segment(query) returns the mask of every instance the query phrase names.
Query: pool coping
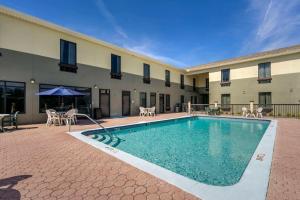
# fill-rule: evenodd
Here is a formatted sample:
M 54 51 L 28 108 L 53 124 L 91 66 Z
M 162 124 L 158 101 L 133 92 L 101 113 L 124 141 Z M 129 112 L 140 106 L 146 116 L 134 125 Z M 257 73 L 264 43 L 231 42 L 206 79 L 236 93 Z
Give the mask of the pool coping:
M 216 186 L 210 185 L 196 181 L 176 173 L 157 165 L 110 146 L 98 141 L 97 141 L 82 134 L 84 132 L 94 130 L 100 130 L 103 128 L 93 129 L 88 129 L 83 131 L 67 132 L 72 136 L 90 145 L 139 169 L 173 185 L 199 198 L 207 200 L 220 199 L 227 199 L 234 200 L 245 199 L 243 200 L 251 199 L 262 200 L 266 198 L 273 153 L 274 144 L 276 136 L 277 120 L 269 119 L 246 118 L 231 116 L 215 116 L 199 115 L 200 117 L 217 118 L 222 118 L 250 120 L 270 121 L 270 123 L 259 143 L 241 178 L 236 184 L 229 186 Z M 158 122 L 190 117 L 192 116 L 187 115 L 185 116 L 170 118 L 161 120 L 145 121 L 123 125 L 119 125 L 107 127 L 105 128 L 116 128 L 148 123 Z M 262 161 L 257 159 L 257 155 L 264 155 Z

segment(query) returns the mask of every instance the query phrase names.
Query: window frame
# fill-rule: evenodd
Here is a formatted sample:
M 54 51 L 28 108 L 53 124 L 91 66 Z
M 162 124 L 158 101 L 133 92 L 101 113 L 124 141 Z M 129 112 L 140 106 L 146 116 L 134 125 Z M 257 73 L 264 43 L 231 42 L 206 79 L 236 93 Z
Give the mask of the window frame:
M 150 64 L 144 63 L 143 66 L 143 83 L 148 84 L 152 83 L 151 82 L 151 77 L 150 79 L 151 75 L 151 71 L 150 73 L 151 67 L 150 69 Z M 149 73 L 147 77 L 146 68 L 148 68 L 148 71 Z
M 165 70 L 165 85 L 166 87 L 170 87 L 171 83 L 170 85 L 170 75 L 171 77 L 170 72 L 169 70 Z
M 111 72 L 110 72 L 112 80 L 113 79 L 117 79 L 121 80 L 122 75 L 121 60 L 121 56 L 115 54 L 111 54 Z M 118 72 L 113 72 L 116 70 L 113 70 L 113 60 L 114 56 L 117 60 L 117 67 L 116 65 L 117 69 L 116 71 Z
M 60 71 L 75 73 L 77 73 L 78 68 L 77 63 L 77 44 L 75 42 L 67 41 L 69 40 L 60 39 L 60 60 L 59 65 L 60 67 Z M 75 56 L 74 54 L 75 63 L 73 64 L 63 62 L 63 47 L 62 49 L 63 42 L 65 42 L 69 44 L 73 44 L 75 47 Z
M 272 105 L 272 92 L 259 92 L 258 95 L 258 102 L 259 106 L 270 107 L 268 106 Z M 267 94 L 271 96 L 270 97 L 271 103 L 270 104 L 266 104 L 266 100 L 267 100 L 266 96 Z M 262 104 L 260 101 L 261 97 L 261 95 L 264 95 L 265 103 Z
M 146 108 L 147 106 L 147 92 L 140 92 L 140 99 L 139 97 L 140 101 L 140 106 Z M 145 105 L 142 105 L 142 95 L 146 95 L 144 96 L 145 98 Z
M 165 110 L 167 111 L 171 111 L 171 95 L 169 94 L 165 94 L 165 102 L 166 102 L 165 106 Z
M 4 84 L 4 93 L 6 93 L 6 83 L 13 83 L 24 84 L 24 110 L 23 108 L 24 112 L 20 111 L 19 111 L 20 113 L 18 114 L 26 114 L 26 82 L 18 81 L 12 81 L 0 80 L 0 82 L 3 82 Z M 4 103 L 3 107 L 4 105 L 4 113 L 8 113 L 9 114 L 6 110 L 6 105 L 7 101 L 6 103 L 7 100 L 5 96 L 4 100 L 3 104 Z M 10 114 L 12 114 L 11 112 Z
M 185 77 L 184 79 L 184 74 L 180 74 L 180 88 L 183 89 L 185 88 L 184 81 Z
M 258 80 L 257 78 L 258 83 L 271 83 L 272 78 L 271 71 L 271 62 L 266 62 L 262 63 L 259 63 L 258 66 Z M 263 69 L 264 73 L 262 74 L 265 76 L 261 77 L 260 74 L 261 68 L 265 68 Z M 268 67 L 269 69 L 269 75 L 267 78 L 267 72 L 266 68 Z
M 221 83 L 220 83 L 222 87 L 225 86 L 230 86 L 231 82 L 230 75 L 231 74 L 230 71 L 231 71 L 230 68 L 225 68 L 227 69 L 222 69 L 221 72 Z M 228 72 L 228 80 L 224 80 L 224 74 L 227 70 Z

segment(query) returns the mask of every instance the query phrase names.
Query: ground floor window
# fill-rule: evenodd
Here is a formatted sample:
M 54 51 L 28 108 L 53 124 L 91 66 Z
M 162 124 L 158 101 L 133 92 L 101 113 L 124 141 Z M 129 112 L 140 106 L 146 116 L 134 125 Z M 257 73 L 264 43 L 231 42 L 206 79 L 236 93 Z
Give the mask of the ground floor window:
M 259 95 L 259 105 L 264 107 L 268 107 L 271 106 L 272 103 L 271 92 L 260 92 Z
M 168 94 L 166 94 L 166 111 L 170 111 L 171 110 L 170 103 L 170 95 Z
M 223 111 L 229 111 L 230 109 L 230 104 L 231 102 L 230 98 L 230 94 L 222 94 L 221 97 L 221 107 Z
M 151 93 L 150 96 L 150 107 L 155 107 L 156 105 L 156 93 Z
M 197 104 L 198 100 L 197 96 L 191 96 L 191 104 Z
M 146 92 L 140 92 L 140 106 L 143 107 L 147 107 L 147 96 Z
M 15 113 L 17 110 L 21 113 L 25 113 L 25 83 L 20 82 L 0 81 L 0 113 L 8 113 L 6 114 Z
M 40 96 L 39 99 L 39 109 L 40 113 L 44 113 L 46 109 L 54 109 L 57 111 L 66 111 L 73 108 L 77 108 L 79 113 L 90 114 L 91 114 L 91 89 L 89 88 L 81 87 L 63 86 L 65 87 L 86 94 L 85 96 L 66 96 L 62 97 L 56 96 Z M 59 85 L 55 85 L 41 84 L 39 88 L 40 93 L 41 92 L 46 91 L 54 88 L 59 87 Z

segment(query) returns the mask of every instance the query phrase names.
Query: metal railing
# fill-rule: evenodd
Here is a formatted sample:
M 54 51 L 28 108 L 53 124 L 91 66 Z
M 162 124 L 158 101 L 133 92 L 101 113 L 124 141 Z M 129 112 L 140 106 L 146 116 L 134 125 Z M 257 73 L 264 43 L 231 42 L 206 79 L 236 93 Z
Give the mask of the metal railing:
M 259 107 L 263 107 L 263 114 L 264 116 L 273 117 L 278 118 L 276 117 L 295 118 L 300 118 L 300 104 L 271 104 L 267 105 L 253 104 L 254 111 L 255 110 Z M 218 108 L 219 106 L 221 111 L 220 113 L 222 114 L 235 115 L 242 115 L 242 108 L 245 107 L 249 110 L 250 108 L 250 104 L 228 104 L 224 105 L 220 104 L 217 104 Z M 206 113 L 208 108 L 211 107 L 215 107 L 215 104 L 191 104 L 191 114 L 196 113 Z M 188 105 L 189 104 L 185 103 L 182 105 L 183 111 L 189 112 L 188 111 Z
M 80 113 L 76 113 L 76 114 L 73 115 L 76 116 L 80 116 L 85 117 L 91 121 L 95 124 L 96 124 L 100 127 L 107 133 L 109 133 L 109 132 L 106 128 L 96 121 L 89 116 L 85 114 Z M 71 129 L 72 124 L 70 120 L 68 123 L 69 129 L 69 131 L 70 133 Z

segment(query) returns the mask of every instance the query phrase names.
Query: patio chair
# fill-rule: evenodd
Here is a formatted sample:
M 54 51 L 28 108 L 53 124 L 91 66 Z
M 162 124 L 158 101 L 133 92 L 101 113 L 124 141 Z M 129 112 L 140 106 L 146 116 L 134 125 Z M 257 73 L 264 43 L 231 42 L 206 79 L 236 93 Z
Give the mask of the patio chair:
M 139 107 L 140 112 L 140 116 L 145 116 L 147 113 L 145 108 L 143 107 Z
M 246 107 L 242 107 L 242 115 L 243 117 L 247 117 L 248 115 L 248 109 Z
M 61 119 L 59 114 L 53 109 L 49 109 L 45 111 L 47 112 L 46 113 L 48 118 L 47 117 L 47 121 L 46 125 L 49 126 L 52 124 L 54 125 L 56 124 L 61 125 Z
M 149 116 L 155 116 L 155 107 L 151 107 L 148 112 Z
M 263 114 L 262 113 L 263 109 L 264 108 L 261 107 L 257 108 L 256 113 L 256 117 L 259 118 L 263 118 Z
M 15 112 L 14 114 L 10 114 L 10 116 L 6 117 L 2 120 L 2 124 L 1 127 L 4 128 L 6 126 L 14 126 L 16 130 L 17 128 L 18 130 L 18 117 L 19 111 Z
M 75 114 L 78 112 L 77 109 L 72 109 L 68 111 L 61 117 L 62 122 L 63 121 L 65 121 L 65 123 L 67 126 L 70 122 L 71 125 L 73 121 L 74 126 L 76 123 L 75 118 Z

